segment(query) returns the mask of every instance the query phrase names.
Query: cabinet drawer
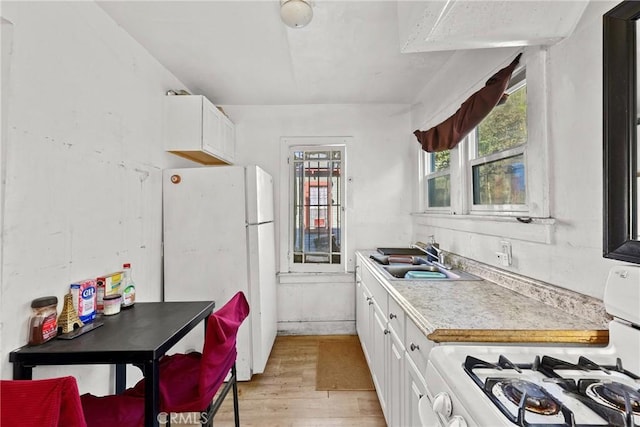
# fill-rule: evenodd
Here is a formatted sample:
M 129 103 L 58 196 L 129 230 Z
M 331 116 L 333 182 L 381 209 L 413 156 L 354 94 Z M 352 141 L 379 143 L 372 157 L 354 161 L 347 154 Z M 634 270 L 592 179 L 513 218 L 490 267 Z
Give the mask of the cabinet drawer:
M 375 302 L 377 303 L 384 316 L 385 320 L 388 318 L 388 305 L 387 296 L 388 294 L 386 290 L 383 286 L 373 274 L 366 266 L 363 266 L 360 272 L 362 280 L 371 293 Z
M 424 333 L 409 319 L 406 320 L 406 334 L 405 345 L 406 351 L 420 372 L 425 372 L 427 364 L 429 352 L 433 348 L 434 343 L 428 340 Z
M 405 315 L 404 311 L 394 299 L 390 295 L 388 298 L 388 319 L 389 325 L 394 331 L 402 342 L 404 343 L 405 335 Z

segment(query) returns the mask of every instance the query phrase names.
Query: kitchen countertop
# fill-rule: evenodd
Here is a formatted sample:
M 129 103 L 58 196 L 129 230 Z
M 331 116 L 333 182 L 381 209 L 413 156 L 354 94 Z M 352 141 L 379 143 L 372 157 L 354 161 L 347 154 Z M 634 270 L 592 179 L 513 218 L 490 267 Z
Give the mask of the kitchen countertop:
M 550 343 L 606 344 L 608 340 L 608 330 L 602 323 L 579 317 L 559 308 L 546 304 L 485 279 L 472 281 L 436 281 L 388 280 L 377 267 L 377 263 L 368 257 L 376 251 L 358 251 L 359 255 L 371 268 L 375 276 L 387 289 L 391 297 L 403 308 L 418 327 L 434 342 L 515 342 Z

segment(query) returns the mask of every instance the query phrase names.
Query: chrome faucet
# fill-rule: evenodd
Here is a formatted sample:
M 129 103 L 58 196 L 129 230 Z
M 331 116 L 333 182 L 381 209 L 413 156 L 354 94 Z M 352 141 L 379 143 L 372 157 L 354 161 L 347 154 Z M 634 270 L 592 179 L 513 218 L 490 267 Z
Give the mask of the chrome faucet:
M 434 261 L 439 263 L 444 264 L 444 258 L 445 254 L 443 250 L 442 250 L 436 245 L 430 245 L 428 248 L 427 252 L 428 258 L 435 258 L 433 259 L 427 259 L 430 261 Z
M 445 258 L 446 252 L 439 247 L 439 243 L 436 242 L 434 236 L 430 235 L 428 244 L 421 242 L 417 242 L 411 246 L 418 248 L 423 251 L 427 256 L 427 261 L 432 263 L 439 267 L 449 270 L 451 266 L 445 264 Z

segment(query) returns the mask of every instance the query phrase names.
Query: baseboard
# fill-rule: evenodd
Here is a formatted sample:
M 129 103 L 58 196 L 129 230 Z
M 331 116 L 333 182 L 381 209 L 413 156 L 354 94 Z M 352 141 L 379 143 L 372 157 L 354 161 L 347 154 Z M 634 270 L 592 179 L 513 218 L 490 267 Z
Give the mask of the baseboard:
M 352 320 L 348 321 L 329 321 L 307 322 L 278 322 L 278 335 L 352 335 L 356 334 L 355 321 Z

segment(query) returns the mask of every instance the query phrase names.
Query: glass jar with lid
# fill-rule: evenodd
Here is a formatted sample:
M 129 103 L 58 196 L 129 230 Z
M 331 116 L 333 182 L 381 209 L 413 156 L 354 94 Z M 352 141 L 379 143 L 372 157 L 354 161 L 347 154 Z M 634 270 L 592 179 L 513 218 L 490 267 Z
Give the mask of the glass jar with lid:
M 31 302 L 32 314 L 29 320 L 29 334 L 28 341 L 29 345 L 36 345 L 41 344 L 53 338 L 57 335 L 57 306 L 58 300 L 56 296 L 48 296 L 35 299 Z

